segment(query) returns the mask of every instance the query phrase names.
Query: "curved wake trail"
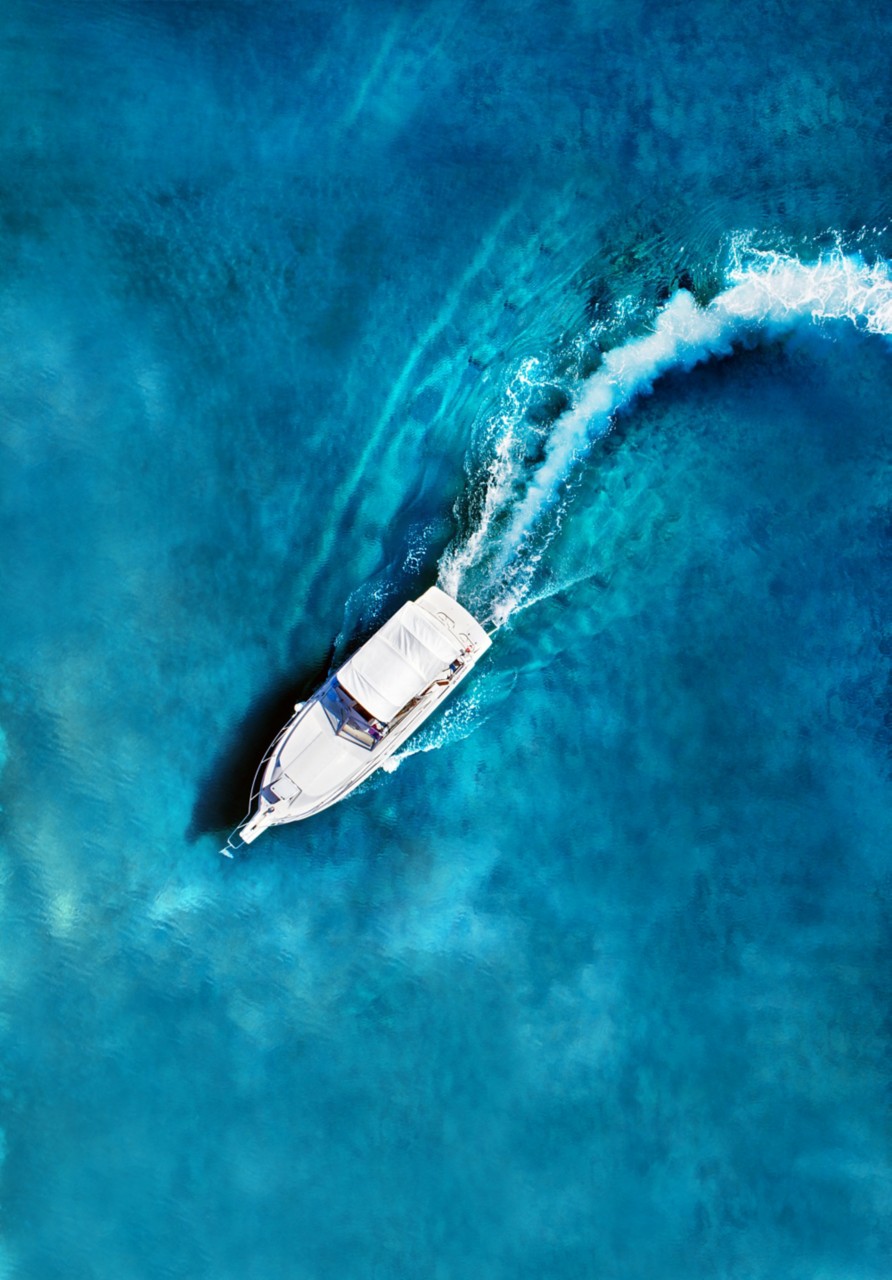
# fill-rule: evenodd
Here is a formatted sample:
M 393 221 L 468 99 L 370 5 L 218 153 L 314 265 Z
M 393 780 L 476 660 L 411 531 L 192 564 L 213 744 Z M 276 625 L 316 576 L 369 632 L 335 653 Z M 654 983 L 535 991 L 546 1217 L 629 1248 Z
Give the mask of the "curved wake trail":
M 889 263 L 866 264 L 861 258 L 833 252 L 808 265 L 791 256 L 749 252 L 745 263 L 735 259 L 726 275 L 727 287 L 703 308 L 688 292 L 680 289 L 657 315 L 649 334 L 631 338 L 604 354 L 597 371 L 578 384 L 570 406 L 553 422 L 537 461 L 530 465 L 522 439 L 527 430 L 522 402 L 502 415 L 486 469 L 485 493 L 472 529 L 450 545 L 441 562 L 439 580 L 446 592 L 466 599 L 476 611 L 487 611 L 496 625 L 502 625 L 527 597 L 539 560 L 558 527 L 573 469 L 593 442 L 610 431 L 616 414 L 671 370 L 687 370 L 711 358 L 730 355 L 735 346 L 762 336 L 780 336 L 803 324 L 848 320 L 863 331 L 892 335 L 892 270 Z M 520 369 L 519 384 L 531 378 L 530 367 Z

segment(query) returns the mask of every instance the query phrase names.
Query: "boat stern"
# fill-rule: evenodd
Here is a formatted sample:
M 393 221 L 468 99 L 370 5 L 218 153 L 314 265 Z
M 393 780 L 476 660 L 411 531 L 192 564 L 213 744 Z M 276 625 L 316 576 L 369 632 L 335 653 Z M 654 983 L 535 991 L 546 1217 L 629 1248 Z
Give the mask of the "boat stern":
M 465 649 L 473 653 L 475 661 L 489 648 L 492 642 L 483 625 L 466 609 L 453 598 L 435 585 L 423 593 L 415 603 L 437 620 L 440 625 L 459 639 Z

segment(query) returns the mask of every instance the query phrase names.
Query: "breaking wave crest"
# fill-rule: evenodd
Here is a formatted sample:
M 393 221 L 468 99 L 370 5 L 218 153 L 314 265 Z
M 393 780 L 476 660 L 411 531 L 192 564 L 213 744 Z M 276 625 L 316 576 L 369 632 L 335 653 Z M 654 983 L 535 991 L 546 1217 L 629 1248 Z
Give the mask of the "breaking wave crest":
M 487 457 L 473 514 L 441 559 L 439 582 L 447 592 L 464 600 L 475 612 L 501 626 L 527 599 L 540 559 L 560 525 L 576 468 L 593 442 L 609 432 L 617 414 L 670 370 L 687 370 L 711 358 L 729 356 L 734 348 L 764 337 L 782 336 L 800 325 L 847 320 L 863 331 L 892 335 L 892 270 L 885 260 L 870 265 L 859 256 L 833 251 L 808 264 L 793 256 L 739 248 L 733 251 L 723 290 L 704 307 L 681 288 L 655 316 L 647 333 L 629 338 L 604 352 L 594 373 L 576 378 L 569 392 L 544 361 L 528 360 L 518 370 L 498 412 L 486 422 L 483 445 Z M 557 416 L 541 412 L 550 399 Z

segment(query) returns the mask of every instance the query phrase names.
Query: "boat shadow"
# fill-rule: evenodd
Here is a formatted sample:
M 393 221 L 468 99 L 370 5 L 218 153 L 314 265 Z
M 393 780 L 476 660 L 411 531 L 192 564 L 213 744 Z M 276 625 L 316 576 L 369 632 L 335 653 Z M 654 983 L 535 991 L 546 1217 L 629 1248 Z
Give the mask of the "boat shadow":
M 185 838 L 190 845 L 205 835 L 231 831 L 246 815 L 252 783 L 261 760 L 276 735 L 293 714 L 295 702 L 308 698 L 324 681 L 329 673 L 327 661 L 298 678 L 280 681 L 270 687 L 250 705 L 210 764 L 198 788 Z

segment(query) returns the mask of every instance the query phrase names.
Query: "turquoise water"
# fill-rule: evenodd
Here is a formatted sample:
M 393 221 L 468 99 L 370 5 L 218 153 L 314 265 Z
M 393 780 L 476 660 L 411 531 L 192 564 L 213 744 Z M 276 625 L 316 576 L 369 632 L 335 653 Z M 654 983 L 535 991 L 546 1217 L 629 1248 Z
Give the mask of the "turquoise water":
M 0 964 L 0 1277 L 431 1280 L 884 1279 L 892 1247 L 889 1086 L 892 509 L 889 6 L 717 4 L 323 4 L 10 0 L 0 21 L 0 454 L 2 461 Z M 269 835 L 232 864 L 216 852 L 244 808 L 256 760 L 292 705 L 401 601 L 439 580 L 500 625 L 491 651 L 450 707 L 354 798 L 312 821 Z

